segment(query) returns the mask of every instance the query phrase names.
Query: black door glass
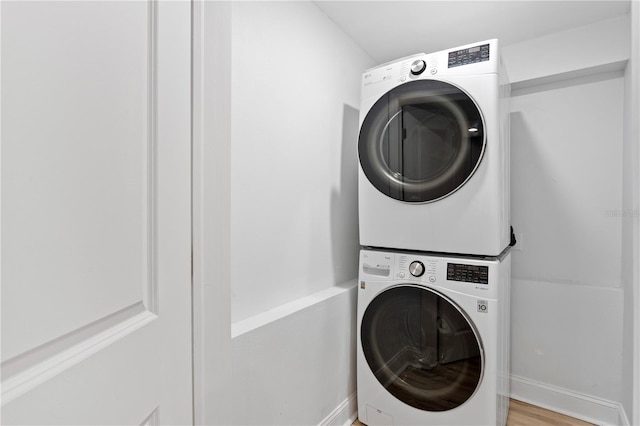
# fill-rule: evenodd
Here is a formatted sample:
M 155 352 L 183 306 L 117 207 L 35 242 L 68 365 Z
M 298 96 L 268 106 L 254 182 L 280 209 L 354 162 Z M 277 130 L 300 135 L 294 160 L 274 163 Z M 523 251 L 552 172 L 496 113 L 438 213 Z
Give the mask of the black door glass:
M 482 117 L 473 100 L 460 89 L 446 82 L 427 80 L 418 80 L 394 88 L 377 101 L 366 116 L 360 132 L 358 148 L 361 165 L 367 178 L 378 190 L 395 199 L 410 202 L 428 202 L 437 200 L 451 194 L 463 185 L 475 171 L 483 156 L 485 139 Z
M 472 396 L 481 382 L 483 369 L 483 354 L 481 342 L 470 322 L 452 302 L 439 293 L 425 288 L 412 286 L 399 286 L 387 290 L 376 297 L 366 309 L 361 324 L 361 341 L 366 361 L 377 379 L 392 395 L 410 406 L 427 411 L 446 411 L 460 406 Z

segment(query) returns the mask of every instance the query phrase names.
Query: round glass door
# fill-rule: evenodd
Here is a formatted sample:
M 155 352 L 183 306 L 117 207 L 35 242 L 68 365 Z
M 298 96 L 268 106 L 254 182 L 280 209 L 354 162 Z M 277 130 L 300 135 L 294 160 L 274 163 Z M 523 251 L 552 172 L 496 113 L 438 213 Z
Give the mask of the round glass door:
M 358 147 L 360 162 L 366 177 L 379 191 L 392 198 L 407 202 L 431 202 L 443 198 L 459 189 L 473 175 L 484 154 L 485 140 L 483 121 L 479 109 L 471 98 L 459 88 L 448 83 L 434 80 L 416 80 L 394 88 L 377 101 L 366 116 L 360 132 Z
M 483 349 L 478 335 L 469 319 L 450 299 L 435 291 L 421 287 L 408 285 L 390 288 L 378 295 L 365 310 L 361 326 L 361 341 L 365 358 L 371 370 L 382 386 L 398 399 L 411 406 L 426 411 L 446 411 L 460 406 L 474 394 L 482 379 L 483 367 Z

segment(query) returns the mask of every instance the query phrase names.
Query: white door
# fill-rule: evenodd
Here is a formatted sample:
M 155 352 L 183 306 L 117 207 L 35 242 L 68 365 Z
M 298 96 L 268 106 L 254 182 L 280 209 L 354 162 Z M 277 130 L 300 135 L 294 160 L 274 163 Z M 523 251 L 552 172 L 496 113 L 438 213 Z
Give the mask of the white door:
M 2 269 L 2 424 L 192 424 L 190 173 L 190 2 L 141 1 L 69 1 L 1 2 Z

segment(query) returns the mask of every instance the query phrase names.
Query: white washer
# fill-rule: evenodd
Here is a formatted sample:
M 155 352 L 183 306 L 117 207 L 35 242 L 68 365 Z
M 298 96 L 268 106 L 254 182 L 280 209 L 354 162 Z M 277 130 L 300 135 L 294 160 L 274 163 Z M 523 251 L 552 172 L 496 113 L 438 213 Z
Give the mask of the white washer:
M 359 201 L 360 243 L 364 246 L 425 251 L 497 256 L 506 248 L 510 241 L 509 188 L 509 85 L 500 61 L 498 41 L 493 39 L 430 54 L 419 54 L 374 68 L 363 74 L 361 94 L 359 152 Z
M 359 420 L 366 425 L 505 425 L 509 403 L 509 344 L 510 254 L 507 249 L 499 258 L 440 257 L 404 252 L 361 250 L 357 306 L 357 391 Z

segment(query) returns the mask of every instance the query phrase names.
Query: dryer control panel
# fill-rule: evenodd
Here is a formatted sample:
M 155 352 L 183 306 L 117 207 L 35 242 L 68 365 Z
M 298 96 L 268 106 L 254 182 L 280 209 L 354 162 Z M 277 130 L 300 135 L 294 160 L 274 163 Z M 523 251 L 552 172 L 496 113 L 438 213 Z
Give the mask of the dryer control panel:
M 469 75 L 475 76 L 499 72 L 499 66 L 498 39 L 492 39 L 427 54 L 419 53 L 405 57 L 377 66 L 362 73 L 361 100 L 372 98 L 372 104 L 382 95 L 398 85 L 418 79 L 442 79 L 446 81 L 450 76 Z
M 451 68 L 480 62 L 489 61 L 490 57 L 490 44 L 486 43 L 481 45 L 474 46 L 463 49 L 448 52 L 448 68 Z

